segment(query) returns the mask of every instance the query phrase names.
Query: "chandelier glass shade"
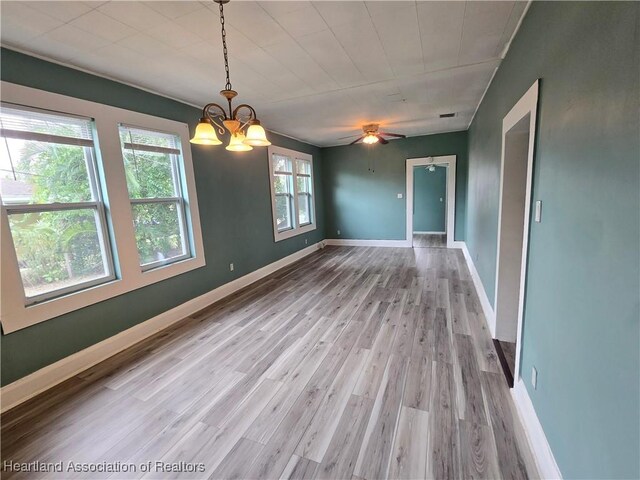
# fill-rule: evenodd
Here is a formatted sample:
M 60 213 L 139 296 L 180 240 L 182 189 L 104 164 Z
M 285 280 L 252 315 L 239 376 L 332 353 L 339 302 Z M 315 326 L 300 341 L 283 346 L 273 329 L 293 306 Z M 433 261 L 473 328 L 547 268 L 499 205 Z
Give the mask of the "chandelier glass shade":
M 222 144 L 217 135 L 216 130 L 212 124 L 207 118 L 201 118 L 196 128 L 194 136 L 191 140 L 191 143 L 202 145 L 218 145 Z
M 255 120 L 248 128 L 246 136 L 244 143 L 253 146 L 267 146 L 271 144 L 266 137 L 266 133 L 264 129 L 260 124 L 259 120 Z
M 216 103 L 209 103 L 204 106 L 200 120 L 196 128 L 195 133 L 190 142 L 199 145 L 218 145 L 222 144 L 217 134 L 223 135 L 227 130 L 231 136 L 226 149 L 230 151 L 245 151 L 252 150 L 254 146 L 267 146 L 271 144 L 266 135 L 265 131 L 257 117 L 255 109 L 247 104 L 241 104 L 234 108 L 232 106 L 232 99 L 237 96 L 237 92 L 232 89 L 230 78 L 224 14 L 223 7 L 230 0 L 214 0 L 219 6 L 223 52 L 226 76 L 226 87 L 219 93 L 227 100 L 228 111 L 222 106 Z
M 247 151 L 252 150 L 252 146 L 245 143 L 246 137 L 242 131 L 238 131 L 231 135 L 229 144 L 225 148 L 229 151 Z

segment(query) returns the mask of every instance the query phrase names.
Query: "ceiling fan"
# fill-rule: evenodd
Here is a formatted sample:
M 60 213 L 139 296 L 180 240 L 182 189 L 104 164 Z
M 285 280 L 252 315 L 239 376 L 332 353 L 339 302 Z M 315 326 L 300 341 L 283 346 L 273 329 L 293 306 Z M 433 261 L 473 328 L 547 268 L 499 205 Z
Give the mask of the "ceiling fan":
M 406 138 L 406 135 L 384 132 L 379 132 L 379 124 L 372 123 L 374 124 L 366 124 L 362 126 L 364 134 L 349 144 L 351 145 L 355 144 L 361 141 L 367 144 L 374 144 L 379 142 L 382 144 L 387 144 L 388 140 L 383 137 Z

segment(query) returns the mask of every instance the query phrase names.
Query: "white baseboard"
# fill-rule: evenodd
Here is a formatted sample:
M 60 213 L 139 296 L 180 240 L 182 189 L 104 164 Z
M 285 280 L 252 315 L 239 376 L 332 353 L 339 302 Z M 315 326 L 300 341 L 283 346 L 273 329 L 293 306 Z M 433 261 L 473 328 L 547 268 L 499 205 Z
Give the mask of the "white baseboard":
M 461 247 L 468 266 L 477 292 L 480 300 L 484 315 L 485 315 L 492 338 L 495 338 L 496 326 L 495 314 L 487 295 L 481 280 L 467 247 L 465 242 L 456 242 L 461 244 Z
M 446 232 L 444 231 L 415 231 L 412 233 L 417 234 L 446 234 Z
M 554 457 L 541 424 L 536 413 L 523 380 L 519 379 L 511 391 L 514 402 L 519 416 L 524 428 L 527 438 L 535 459 L 538 472 L 543 479 L 561 479 L 562 476 Z
M 314 252 L 323 246 L 323 241 L 310 246 L 219 287 L 113 336 L 34 372 L 5 386 L 0 389 L 0 411 L 4 412 L 108 358 L 208 306 L 286 266 Z
M 352 246 L 375 247 L 386 247 L 409 248 L 412 246 L 412 242 L 405 240 L 372 240 L 350 239 L 327 239 L 325 241 L 327 245 L 338 246 Z

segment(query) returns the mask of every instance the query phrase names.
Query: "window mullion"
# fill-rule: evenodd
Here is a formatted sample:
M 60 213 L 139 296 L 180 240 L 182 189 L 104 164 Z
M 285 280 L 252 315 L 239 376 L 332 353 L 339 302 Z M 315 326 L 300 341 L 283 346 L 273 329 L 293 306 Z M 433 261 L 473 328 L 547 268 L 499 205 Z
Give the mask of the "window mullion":
M 105 209 L 109 211 L 110 232 L 113 246 L 113 253 L 117 254 L 118 262 L 115 266 L 119 277 L 133 281 L 139 274 L 136 264 L 138 256 L 135 247 L 135 236 L 126 180 L 126 173 L 124 169 L 124 161 L 119 134 L 118 123 L 114 121 L 107 122 L 101 119 L 96 119 L 95 126 L 99 141 L 99 149 L 97 153 L 102 160 L 100 163 L 104 188 Z
M 296 224 L 298 229 L 300 227 L 299 212 L 299 202 L 298 181 L 298 176 L 296 172 L 294 175 L 294 186 L 295 192 L 294 196 L 295 208 Z

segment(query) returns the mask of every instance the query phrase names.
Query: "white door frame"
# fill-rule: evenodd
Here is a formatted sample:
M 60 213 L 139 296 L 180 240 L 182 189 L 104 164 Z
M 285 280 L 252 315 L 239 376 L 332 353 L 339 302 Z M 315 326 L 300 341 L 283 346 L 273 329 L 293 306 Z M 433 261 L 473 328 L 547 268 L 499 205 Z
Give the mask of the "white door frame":
M 505 151 L 505 135 L 521 120 L 529 114 L 529 141 L 527 153 L 527 163 L 523 235 L 520 276 L 520 288 L 518 304 L 515 365 L 514 372 L 514 385 L 517 385 L 520 375 L 520 363 L 523 317 L 525 287 L 531 206 L 532 183 L 536 120 L 538 97 L 539 81 L 537 80 L 520 99 L 503 119 L 499 198 L 498 227 L 496 258 L 496 275 L 494 307 L 497 307 L 499 278 L 500 244 L 501 233 Z
M 409 247 L 413 247 L 413 206 L 414 202 L 413 179 L 413 170 L 416 166 L 439 165 L 447 165 L 447 208 L 446 223 L 447 248 L 454 248 L 455 213 L 456 155 L 449 155 L 447 156 L 411 158 L 406 160 L 406 240 Z

